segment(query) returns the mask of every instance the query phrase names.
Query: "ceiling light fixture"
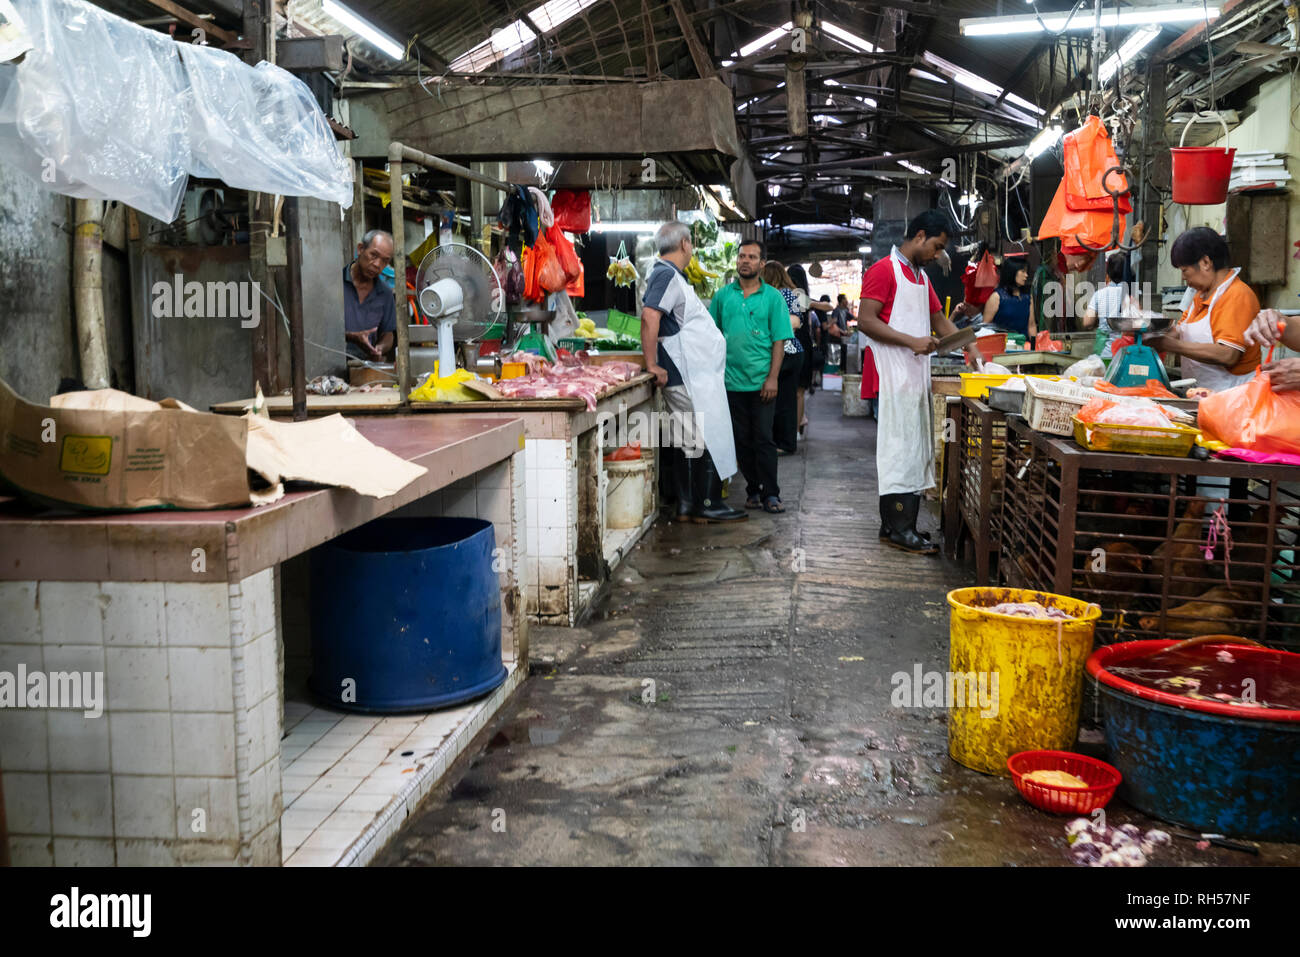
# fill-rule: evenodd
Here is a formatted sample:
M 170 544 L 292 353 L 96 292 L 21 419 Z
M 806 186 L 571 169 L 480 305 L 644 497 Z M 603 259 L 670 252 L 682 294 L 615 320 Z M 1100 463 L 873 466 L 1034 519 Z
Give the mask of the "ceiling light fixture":
M 1058 125 L 1053 125 L 1044 129 L 1034 137 L 1026 149 L 1025 155 L 1031 160 L 1037 157 L 1055 144 L 1063 135 L 1063 128 Z
M 378 50 L 398 62 L 404 58 L 405 50 L 401 44 L 347 7 L 333 0 L 323 0 L 322 12 L 343 25 L 364 39 Z
M 1130 62 L 1161 33 L 1161 26 L 1152 25 L 1134 31 L 1115 52 L 1102 63 L 1098 73 L 1098 79 L 1101 84 L 1107 84 L 1122 67 Z
M 1062 12 L 1040 14 L 1042 15 L 965 18 L 959 21 L 960 34 L 966 36 L 1003 36 L 1041 33 L 1045 31 L 1092 30 L 1097 22 L 1094 15 Z M 1101 11 L 1100 28 L 1108 29 L 1117 27 L 1199 22 L 1217 19 L 1220 14 L 1219 6 L 1203 7 L 1197 4 L 1188 3 L 1152 7 L 1144 6 L 1119 10 L 1113 9 Z

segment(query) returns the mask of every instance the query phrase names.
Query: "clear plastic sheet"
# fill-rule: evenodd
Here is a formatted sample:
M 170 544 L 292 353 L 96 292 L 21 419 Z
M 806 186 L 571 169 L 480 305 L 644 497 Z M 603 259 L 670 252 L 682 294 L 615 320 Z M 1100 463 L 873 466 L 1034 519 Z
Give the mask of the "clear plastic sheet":
M 263 61 L 251 69 L 231 53 L 209 47 L 177 45 L 188 77 L 192 106 L 189 131 L 194 175 L 221 179 L 230 186 L 280 195 L 310 195 L 349 207 L 353 197 L 351 166 L 341 153 L 325 117 L 307 85 L 283 69 Z
M 20 64 L 0 64 L 0 160 L 27 173 L 43 188 L 71 196 L 117 200 L 166 222 L 179 216 L 188 175 L 222 179 L 230 186 L 274 194 L 314 196 L 349 206 L 352 199 L 351 167 L 341 154 L 321 110 L 304 83 L 266 62 L 252 69 L 227 52 L 178 43 L 164 34 L 142 28 L 79 0 L 11 0 L 30 34 L 33 47 Z

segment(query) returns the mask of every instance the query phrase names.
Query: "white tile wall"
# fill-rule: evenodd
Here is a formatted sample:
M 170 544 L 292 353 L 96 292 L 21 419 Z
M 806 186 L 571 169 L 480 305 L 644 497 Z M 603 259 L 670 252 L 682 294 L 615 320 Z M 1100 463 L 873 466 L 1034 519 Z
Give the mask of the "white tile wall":
M 108 725 L 111 738 L 111 769 L 118 774 L 172 775 L 173 771 L 173 749 L 171 717 L 165 712 L 113 712 L 103 719 Z
M 96 718 L 87 718 L 81 711 L 51 711 L 48 720 L 49 769 L 57 771 L 90 771 L 97 772 L 110 770 L 110 718 L 107 714 Z M 170 765 L 170 740 L 168 736 L 166 756 Z
M 174 646 L 197 646 L 218 647 L 230 644 L 230 629 L 227 584 L 220 582 L 186 583 L 169 582 L 164 585 L 166 600 L 165 612 L 168 644 Z
M 105 648 L 107 704 L 109 711 L 133 710 L 168 711 L 171 702 L 168 673 L 169 664 L 167 648 L 127 647 L 111 647 Z
M 200 776 L 235 776 L 235 746 L 234 717 L 229 713 L 184 713 L 171 715 L 175 773 L 179 775 Z
M 50 720 L 54 715 L 64 715 L 70 712 L 52 712 L 45 710 L 7 708 L 0 708 L 0 766 L 6 774 L 12 771 L 45 771 L 49 766 L 50 757 L 48 728 Z M 75 712 L 78 719 L 82 714 Z
M 174 647 L 167 650 L 170 681 L 170 704 L 172 712 L 210 712 L 229 711 L 233 709 L 231 667 L 231 655 L 229 649 Z
M 57 838 L 53 840 L 54 865 L 61 867 L 113 866 L 116 862 L 114 841 L 106 839 L 84 839 Z
M 118 774 L 113 776 L 114 835 L 118 838 L 142 838 L 171 839 L 175 834 L 175 784 L 171 776 L 135 776 Z
M 38 587 L 36 582 L 15 582 L 5 581 L 0 583 L 0 643 L 40 642 L 40 619 L 37 602 Z
M 103 645 L 103 620 L 100 594 L 98 588 L 87 588 L 84 582 L 40 582 L 39 589 L 41 628 L 46 644 L 86 644 Z
M 113 821 L 112 780 L 110 774 L 50 773 L 52 821 L 55 835 L 95 837 L 111 837 L 113 833 Z M 6 775 L 6 806 L 8 803 L 8 776 Z
M 106 645 L 128 646 L 132 645 L 159 646 L 166 643 L 166 636 L 164 612 L 166 599 L 164 584 L 159 582 L 141 583 L 120 583 L 106 582 L 101 585 L 104 641 Z

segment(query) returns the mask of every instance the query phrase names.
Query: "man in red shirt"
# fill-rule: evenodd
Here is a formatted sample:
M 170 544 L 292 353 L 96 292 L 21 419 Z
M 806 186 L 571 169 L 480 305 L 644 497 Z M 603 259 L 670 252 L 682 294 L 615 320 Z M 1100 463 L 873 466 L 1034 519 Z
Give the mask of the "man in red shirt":
M 922 268 L 944 250 L 954 230 L 947 216 L 935 209 L 918 215 L 908 224 L 905 241 L 864 273 L 857 328 L 870 338 L 880 383 L 876 457 L 881 519 L 880 538 L 891 547 L 918 554 L 937 554 L 939 546 L 916 529 L 922 493 L 934 485 L 934 448 L 929 356 L 937 349 L 938 338 L 958 331 L 943 314 L 942 306 Z

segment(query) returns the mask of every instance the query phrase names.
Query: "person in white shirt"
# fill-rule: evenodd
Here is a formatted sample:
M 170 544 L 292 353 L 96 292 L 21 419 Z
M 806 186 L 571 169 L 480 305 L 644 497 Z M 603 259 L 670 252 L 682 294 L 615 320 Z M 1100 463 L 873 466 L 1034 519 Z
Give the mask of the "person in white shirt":
M 1120 253 L 1109 257 L 1106 262 L 1108 283 L 1096 291 L 1090 299 L 1084 313 L 1082 326 L 1085 330 L 1098 328 L 1099 355 L 1106 359 L 1112 358 L 1114 345 L 1122 334 L 1110 324 L 1124 315 L 1129 295 L 1124 280 L 1125 264 L 1124 255 Z M 1106 338 L 1102 344 L 1102 335 Z

